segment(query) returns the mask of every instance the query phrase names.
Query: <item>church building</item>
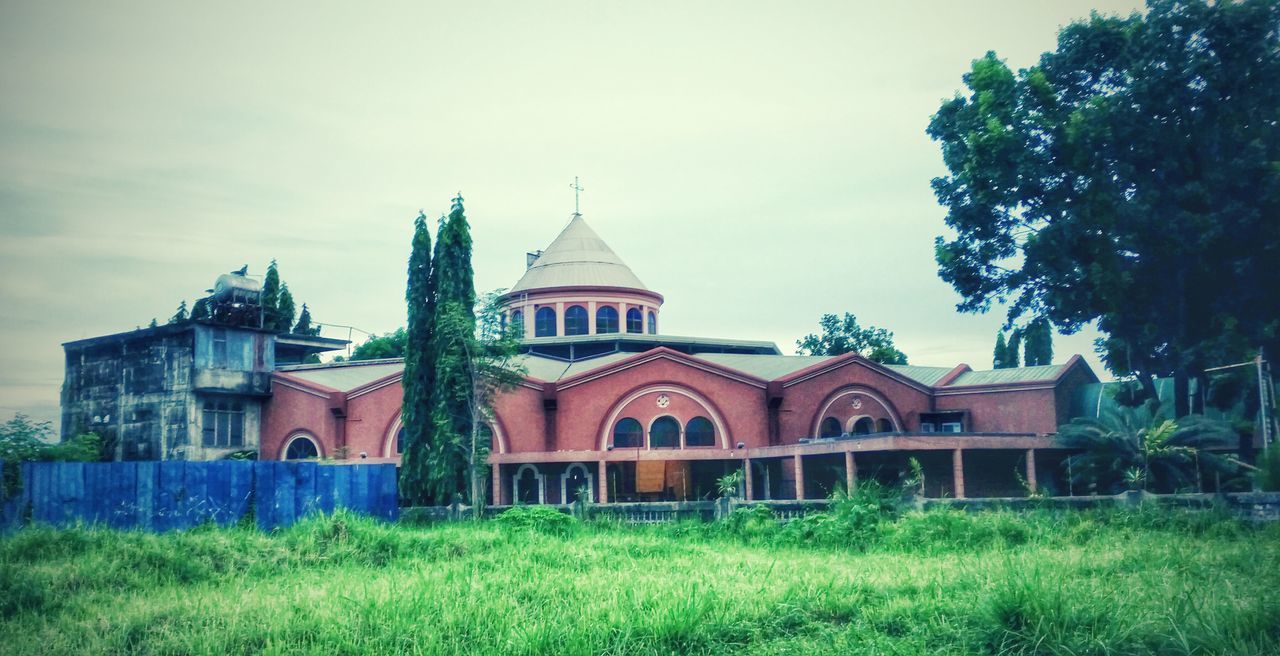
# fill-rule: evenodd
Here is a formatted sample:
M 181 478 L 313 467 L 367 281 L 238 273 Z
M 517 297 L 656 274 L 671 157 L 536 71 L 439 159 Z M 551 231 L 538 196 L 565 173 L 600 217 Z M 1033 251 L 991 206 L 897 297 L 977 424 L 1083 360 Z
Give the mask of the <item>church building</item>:
M 788 356 L 770 342 L 665 335 L 662 331 L 663 295 L 648 288 L 577 213 L 544 251 L 528 254 L 526 272 L 501 299 L 504 319 L 523 330 L 523 381 L 496 401 L 491 426 L 492 503 L 560 504 L 583 498 L 596 502 L 713 499 L 718 478 L 738 469 L 745 474 L 744 494 L 748 500 L 824 498 L 834 490 L 871 479 L 890 485 L 911 474 L 911 459 L 921 464 L 927 496 L 1023 496 L 1037 487 L 1065 495 L 1069 484 L 1060 469 L 1064 454 L 1052 434 L 1075 414 L 1082 389 L 1099 381 L 1079 355 L 1056 365 L 977 371 L 964 364 L 949 366 L 882 365 L 855 354 L 835 356 Z M 328 458 L 399 462 L 402 361 L 378 360 L 278 367 L 271 375 L 271 395 L 262 405 L 260 459 Z

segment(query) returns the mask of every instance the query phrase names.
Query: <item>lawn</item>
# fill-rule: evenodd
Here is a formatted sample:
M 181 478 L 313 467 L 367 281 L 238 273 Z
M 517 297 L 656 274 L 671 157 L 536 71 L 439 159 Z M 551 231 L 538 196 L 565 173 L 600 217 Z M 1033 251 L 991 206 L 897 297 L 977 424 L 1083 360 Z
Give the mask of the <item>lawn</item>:
M 0 646 L 4 653 L 187 653 L 836 654 L 1280 654 L 1280 526 L 1257 528 L 1208 513 L 1038 511 L 1024 513 L 932 511 L 882 519 L 832 514 L 782 529 L 758 514 L 744 513 L 730 522 L 641 527 L 550 519 L 536 512 L 512 521 L 430 526 L 387 525 L 347 515 L 317 518 L 276 533 L 209 528 L 159 535 L 104 530 L 27 528 L 0 540 Z

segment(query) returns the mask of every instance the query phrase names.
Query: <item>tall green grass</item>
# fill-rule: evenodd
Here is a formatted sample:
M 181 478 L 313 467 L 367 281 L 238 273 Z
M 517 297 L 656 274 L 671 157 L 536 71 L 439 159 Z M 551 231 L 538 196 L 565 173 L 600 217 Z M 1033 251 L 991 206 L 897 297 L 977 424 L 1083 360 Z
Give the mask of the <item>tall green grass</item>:
M 1090 511 L 967 514 L 943 510 L 897 514 L 839 503 L 830 514 L 780 525 L 759 509 L 743 509 L 725 522 L 635 527 L 526 510 L 494 522 L 417 527 L 389 525 L 341 513 L 273 533 L 209 528 L 159 535 L 85 528 L 64 530 L 29 527 L 0 540 L 0 653 L 90 653 L 721 654 L 1280 654 L 1280 528 L 1250 526 L 1210 513 Z

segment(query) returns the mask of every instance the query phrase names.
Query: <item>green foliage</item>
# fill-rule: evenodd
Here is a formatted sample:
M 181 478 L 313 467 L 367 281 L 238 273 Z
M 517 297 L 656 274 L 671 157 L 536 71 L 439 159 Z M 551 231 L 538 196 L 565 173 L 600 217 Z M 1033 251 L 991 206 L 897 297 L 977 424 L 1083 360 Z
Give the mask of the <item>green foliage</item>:
M 1058 438 L 1064 447 L 1081 451 L 1067 459 L 1065 464 L 1078 484 L 1095 484 L 1100 493 L 1114 493 L 1126 489 L 1146 489 L 1162 492 L 1172 492 L 1196 486 L 1197 470 L 1233 472 L 1236 467 L 1233 461 L 1206 449 L 1229 446 L 1237 440 L 1235 430 L 1225 422 L 1209 420 L 1201 416 L 1186 416 L 1175 421 L 1166 418 L 1158 403 L 1149 402 L 1139 408 L 1121 408 L 1107 412 L 1100 418 L 1077 418 L 1059 427 Z
M 505 528 L 526 531 L 532 531 L 551 535 L 566 536 L 573 532 L 580 524 L 579 520 L 573 516 L 565 513 L 554 507 L 541 505 L 517 506 L 505 511 L 495 518 L 494 522 Z
M 810 334 L 797 341 L 797 354 L 802 355 L 841 355 L 846 353 L 855 352 L 871 360 L 884 364 L 907 365 L 907 356 L 895 347 L 893 341 L 893 333 L 885 329 L 872 326 L 862 327 L 852 313 L 845 313 L 843 317 L 832 314 L 825 314 L 820 318 L 821 335 Z
M 263 317 L 263 328 L 271 329 L 279 323 L 278 314 L 281 291 L 281 281 L 276 260 L 273 258 L 268 265 L 262 288 L 261 301 Z
M 274 322 L 270 328 L 282 333 L 287 333 L 291 331 L 294 323 L 295 309 L 295 303 L 287 283 L 282 283 L 279 296 L 279 301 L 275 313 Z
M 404 432 L 402 460 L 399 489 L 402 497 L 412 505 L 428 505 L 433 502 L 429 457 L 433 442 L 432 397 L 435 372 L 431 351 L 435 303 L 431 237 L 424 213 L 420 212 L 416 220 L 407 277 L 406 295 L 408 319 L 404 350 L 405 366 L 402 381 L 403 392 L 402 421 Z
M 292 329 L 292 334 L 315 336 L 320 335 L 320 326 L 312 326 L 312 318 L 308 306 L 304 303 L 297 322 Z
M 173 324 L 182 323 L 188 320 L 188 311 L 186 301 L 182 300 L 175 313 L 168 321 L 169 324 Z
M 352 353 L 350 361 L 405 357 L 408 340 L 408 331 L 404 328 L 398 328 L 396 331 L 382 335 L 371 335 L 369 339 L 355 348 Z
M 1016 329 L 1011 332 L 1006 351 L 1005 360 L 1005 368 L 1016 368 L 1021 366 L 1021 357 L 1023 334 L 1021 329 Z
M 745 474 L 742 469 L 738 469 L 717 479 L 717 489 L 721 498 L 731 498 L 736 497 L 739 493 L 740 487 L 743 483 L 745 479 Z
M 1007 353 L 1008 349 L 1006 339 L 1003 331 L 999 331 L 993 353 L 993 369 L 1002 369 L 1007 368 L 1006 362 L 1008 357 Z
M 1280 3 L 1151 0 L 1146 11 L 1119 18 L 1096 14 L 1061 29 L 1056 50 L 1043 54 L 1037 64 L 1014 73 L 992 52 L 975 61 L 964 79 L 968 93 L 943 103 L 929 125 L 928 134 L 939 143 L 949 174 L 932 181 L 951 233 L 934 242 L 939 274 L 963 297 L 958 309 L 981 313 L 996 303 L 1008 303 L 1008 323 L 1027 316 L 1047 320 L 1068 335 L 1091 322 L 1109 337 L 1100 345 L 1108 367 L 1119 376 L 1134 376 L 1150 392 L 1153 377 L 1172 375 L 1179 380 L 1177 416 L 1187 414 L 1184 383 L 1208 366 L 1242 360 L 1261 346 L 1279 353 L 1280 322 L 1274 310 L 1280 282 L 1273 269 L 1280 242 L 1280 144 L 1274 123 L 1280 96 Z
M 1256 465 L 1257 470 L 1253 472 L 1253 479 L 1258 489 L 1268 492 L 1280 492 L 1280 447 L 1273 444 L 1259 455 Z
M 1053 353 L 1052 340 L 1052 327 L 1047 319 L 1037 318 L 1030 323 L 1023 332 L 1024 342 L 1024 355 L 1023 362 L 1024 366 L 1039 366 L 1052 364 Z
M 14 417 L 0 426 L 0 462 L 4 463 L 3 480 L 0 484 L 0 499 L 9 498 L 20 489 L 20 466 L 21 462 L 44 461 L 64 461 L 93 462 L 103 459 L 103 440 L 94 433 L 81 433 L 61 442 L 55 442 L 51 421 L 37 422 L 22 413 L 16 413 Z
M 193 304 L 190 316 L 190 319 L 194 321 L 201 320 L 208 320 L 211 316 L 208 300 L 203 298 L 195 301 Z

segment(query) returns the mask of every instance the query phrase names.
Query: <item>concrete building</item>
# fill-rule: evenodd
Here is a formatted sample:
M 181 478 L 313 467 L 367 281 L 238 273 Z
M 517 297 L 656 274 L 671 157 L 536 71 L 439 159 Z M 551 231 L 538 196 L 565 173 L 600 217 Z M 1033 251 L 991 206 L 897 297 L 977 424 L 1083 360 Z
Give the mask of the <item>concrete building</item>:
M 716 478 L 736 468 L 745 471 L 748 499 L 817 498 L 869 478 L 893 483 L 907 471 L 910 457 L 924 466 L 926 492 L 932 496 L 1017 495 L 1046 484 L 1066 492 L 1060 465 L 1063 454 L 1052 434 L 1072 416 L 1082 387 L 1097 384 L 1096 376 L 1078 355 L 1056 365 L 978 372 L 967 366 L 885 366 L 858 356 L 785 356 L 773 343 L 664 335 L 659 331 L 663 296 L 647 287 L 578 214 L 547 249 L 528 255 L 526 272 L 502 299 L 505 320 L 522 326 L 525 376 L 520 386 L 498 399 L 491 431 L 492 499 L 499 503 L 566 503 L 580 490 L 594 501 L 696 499 L 714 494 Z M 272 393 L 263 408 L 261 458 L 339 457 L 398 461 L 400 453 L 401 362 L 383 361 L 279 367 L 272 375 Z
M 64 343 L 66 365 L 62 396 L 62 433 L 64 438 L 89 431 L 102 437 L 112 460 L 208 460 L 221 458 L 238 451 L 259 450 L 264 403 L 272 394 L 272 373 L 278 362 L 301 362 L 309 355 L 344 347 L 348 342 L 309 335 L 283 335 L 262 329 L 257 284 L 244 276 L 222 275 L 208 303 L 212 310 L 207 318 Z

